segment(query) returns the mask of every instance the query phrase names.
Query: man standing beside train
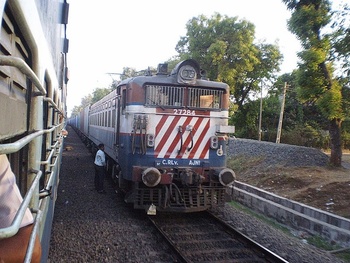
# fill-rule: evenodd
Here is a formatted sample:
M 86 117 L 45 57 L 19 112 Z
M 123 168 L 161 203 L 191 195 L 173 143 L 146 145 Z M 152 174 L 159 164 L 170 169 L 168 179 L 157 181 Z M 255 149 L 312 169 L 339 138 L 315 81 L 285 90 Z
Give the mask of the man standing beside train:
M 95 167 L 95 181 L 94 179 L 95 184 L 95 188 L 98 192 L 99 193 L 106 193 L 104 189 L 105 168 L 106 163 L 106 159 L 104 151 L 104 144 L 100 143 L 98 146 L 99 149 L 96 154 L 94 163 Z

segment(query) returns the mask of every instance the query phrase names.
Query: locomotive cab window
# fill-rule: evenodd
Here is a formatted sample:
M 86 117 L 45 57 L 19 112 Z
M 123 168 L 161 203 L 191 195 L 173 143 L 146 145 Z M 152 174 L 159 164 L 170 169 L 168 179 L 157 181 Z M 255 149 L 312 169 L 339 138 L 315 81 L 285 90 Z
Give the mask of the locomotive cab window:
M 217 90 L 198 88 L 189 88 L 188 97 L 189 102 L 187 107 L 196 108 L 216 109 L 221 109 L 222 107 L 222 101 L 223 91 L 221 90 Z
M 166 86 L 150 85 L 146 85 L 146 106 L 163 106 L 180 107 L 184 106 L 183 100 L 184 96 L 184 87 Z
M 223 90 L 212 89 L 208 88 L 188 87 L 163 86 L 155 85 L 146 85 L 146 106 L 173 107 L 182 107 L 210 109 L 217 110 L 222 108 L 222 102 Z

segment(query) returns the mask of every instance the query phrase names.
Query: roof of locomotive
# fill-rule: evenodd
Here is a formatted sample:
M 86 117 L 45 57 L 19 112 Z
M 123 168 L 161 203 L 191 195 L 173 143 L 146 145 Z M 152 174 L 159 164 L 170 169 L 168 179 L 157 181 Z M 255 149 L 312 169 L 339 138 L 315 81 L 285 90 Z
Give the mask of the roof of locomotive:
M 181 85 L 195 86 L 202 87 L 209 87 L 211 88 L 229 90 L 229 86 L 226 83 L 214 81 L 210 81 L 202 76 L 203 74 L 200 68 L 198 63 L 193 59 L 189 59 L 181 62 L 177 64 L 175 68 L 169 74 L 167 71 L 167 64 L 160 64 L 158 67 L 158 72 L 154 75 L 148 74 L 150 75 L 138 76 L 126 79 L 120 82 L 117 86 L 126 85 L 131 83 L 135 83 L 142 86 L 146 83 L 158 84 Z M 179 76 L 185 67 L 195 70 L 195 77 L 187 82 L 182 82 L 179 80 Z

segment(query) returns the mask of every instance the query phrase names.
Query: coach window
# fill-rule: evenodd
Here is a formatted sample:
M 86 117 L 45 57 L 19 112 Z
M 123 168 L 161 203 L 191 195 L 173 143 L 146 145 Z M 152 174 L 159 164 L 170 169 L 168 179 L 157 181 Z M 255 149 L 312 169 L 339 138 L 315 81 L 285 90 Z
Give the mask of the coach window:
M 105 111 L 104 114 L 104 126 L 107 127 L 108 125 L 108 118 L 107 120 L 108 116 L 108 111 Z
M 115 127 L 116 111 L 116 109 L 113 109 L 112 112 L 112 127 Z
M 108 113 L 108 127 L 111 127 L 111 110 L 109 110 Z

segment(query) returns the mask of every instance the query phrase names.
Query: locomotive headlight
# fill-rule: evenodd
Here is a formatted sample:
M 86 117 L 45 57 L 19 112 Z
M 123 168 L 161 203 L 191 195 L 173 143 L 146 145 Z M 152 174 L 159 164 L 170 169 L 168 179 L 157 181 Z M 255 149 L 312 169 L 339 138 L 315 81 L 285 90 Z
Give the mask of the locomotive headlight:
M 178 78 L 178 82 L 181 83 L 194 84 L 196 79 L 197 75 L 196 71 L 194 67 L 190 65 L 184 65 L 179 69 Z
M 161 179 L 161 174 L 159 170 L 153 167 L 150 167 L 146 169 L 142 172 L 142 180 L 145 185 L 150 187 L 154 187 L 154 186 L 158 185 Z
M 234 171 L 228 168 L 225 168 L 219 172 L 218 178 L 221 184 L 225 186 L 229 186 L 233 184 L 236 178 Z
M 216 136 L 212 136 L 210 139 L 210 148 L 213 149 L 218 149 L 218 143 L 219 145 L 218 141 L 218 137 Z
M 155 141 L 155 136 L 152 134 L 147 134 L 147 138 L 146 139 L 147 143 L 147 147 L 154 147 Z

